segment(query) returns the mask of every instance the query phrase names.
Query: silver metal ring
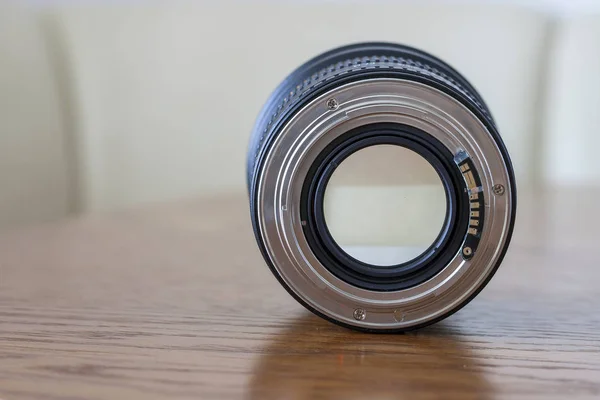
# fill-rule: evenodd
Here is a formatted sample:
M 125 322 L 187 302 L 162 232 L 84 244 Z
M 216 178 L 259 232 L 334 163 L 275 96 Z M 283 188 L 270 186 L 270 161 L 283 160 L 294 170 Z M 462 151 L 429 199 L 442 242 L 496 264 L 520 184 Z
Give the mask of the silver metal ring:
M 431 86 L 411 80 L 376 78 L 344 84 L 322 94 L 296 112 L 280 130 L 266 153 L 257 180 L 255 208 L 258 220 L 258 233 L 264 242 L 266 254 L 279 277 L 296 296 L 319 313 L 345 325 L 374 330 L 405 330 L 435 321 L 458 307 L 479 290 L 493 272 L 510 235 L 511 217 L 513 212 L 512 195 L 513 189 L 510 174 L 501 150 L 488 128 L 472 111 L 455 98 Z M 469 184 L 470 194 L 482 193 L 486 218 L 482 229 L 479 249 L 469 260 L 458 251 L 451 262 L 430 280 L 408 289 L 396 291 L 375 291 L 356 287 L 335 276 L 316 257 L 304 235 L 299 208 L 302 185 L 310 167 L 324 148 L 338 137 L 353 128 L 379 122 L 393 122 L 416 127 L 439 140 L 459 161 L 469 157 L 482 185 L 475 187 Z M 502 196 L 496 195 L 493 188 L 500 185 L 505 189 Z

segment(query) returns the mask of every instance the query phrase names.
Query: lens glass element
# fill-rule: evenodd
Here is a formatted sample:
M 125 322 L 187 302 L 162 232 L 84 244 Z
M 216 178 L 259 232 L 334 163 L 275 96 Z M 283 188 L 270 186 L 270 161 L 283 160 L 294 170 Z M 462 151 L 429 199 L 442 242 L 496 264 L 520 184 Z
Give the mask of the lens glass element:
M 338 246 L 353 258 L 368 264 L 384 267 L 405 263 L 419 256 L 431 246 L 440 233 L 445 221 L 447 206 L 446 194 L 440 177 L 431 164 L 419 154 L 405 147 L 384 144 L 366 147 L 350 155 L 335 170 L 326 187 L 323 206 L 327 228 Z

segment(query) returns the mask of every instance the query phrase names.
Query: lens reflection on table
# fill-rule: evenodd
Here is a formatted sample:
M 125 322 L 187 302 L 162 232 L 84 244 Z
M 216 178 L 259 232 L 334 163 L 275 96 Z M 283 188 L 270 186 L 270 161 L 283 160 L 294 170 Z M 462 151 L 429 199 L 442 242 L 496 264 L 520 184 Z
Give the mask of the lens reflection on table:
M 483 399 L 491 397 L 492 387 L 483 375 L 475 354 L 442 324 L 414 333 L 391 335 L 376 335 L 352 332 L 323 321 L 311 314 L 298 319 L 286 330 L 274 336 L 255 367 L 250 389 L 251 399 L 261 400 L 278 399 L 367 399 L 371 400 L 390 399 Z

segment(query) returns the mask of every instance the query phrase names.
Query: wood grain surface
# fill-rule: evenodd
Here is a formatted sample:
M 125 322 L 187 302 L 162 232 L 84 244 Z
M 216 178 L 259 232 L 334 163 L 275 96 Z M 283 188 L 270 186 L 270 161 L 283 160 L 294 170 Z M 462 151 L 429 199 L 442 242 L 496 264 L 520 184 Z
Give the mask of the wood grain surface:
M 403 335 L 372 335 L 352 332 L 320 320 L 303 309 L 281 288 L 262 260 L 251 233 L 245 196 L 157 206 L 0 233 L 0 399 L 31 399 L 389 399 L 600 399 L 600 233 L 599 192 L 579 187 L 521 195 L 516 233 L 506 260 L 486 290 L 460 312 L 433 327 Z

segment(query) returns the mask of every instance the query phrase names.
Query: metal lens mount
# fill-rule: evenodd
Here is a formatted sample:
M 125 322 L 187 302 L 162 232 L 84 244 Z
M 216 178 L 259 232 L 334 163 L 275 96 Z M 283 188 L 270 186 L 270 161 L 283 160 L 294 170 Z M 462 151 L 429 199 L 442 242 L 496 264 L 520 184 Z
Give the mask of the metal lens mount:
M 248 156 L 247 175 L 251 214 L 256 239 L 267 263 L 281 284 L 305 307 L 324 318 L 350 328 L 376 332 L 404 331 L 428 325 L 448 316 L 469 302 L 489 281 L 500 264 L 510 241 L 516 210 L 516 190 L 511 162 L 489 111 L 478 93 L 460 74 L 439 59 L 416 49 L 390 43 L 362 43 L 334 49 L 307 62 L 287 77 L 274 92 L 261 112 L 252 135 Z M 344 159 L 360 149 L 377 144 L 399 145 L 416 152 L 434 167 L 444 186 L 447 207 L 445 221 L 438 237 L 425 252 L 410 261 L 384 268 L 362 262 L 346 254 L 329 235 L 323 212 L 324 191 L 333 170 Z

